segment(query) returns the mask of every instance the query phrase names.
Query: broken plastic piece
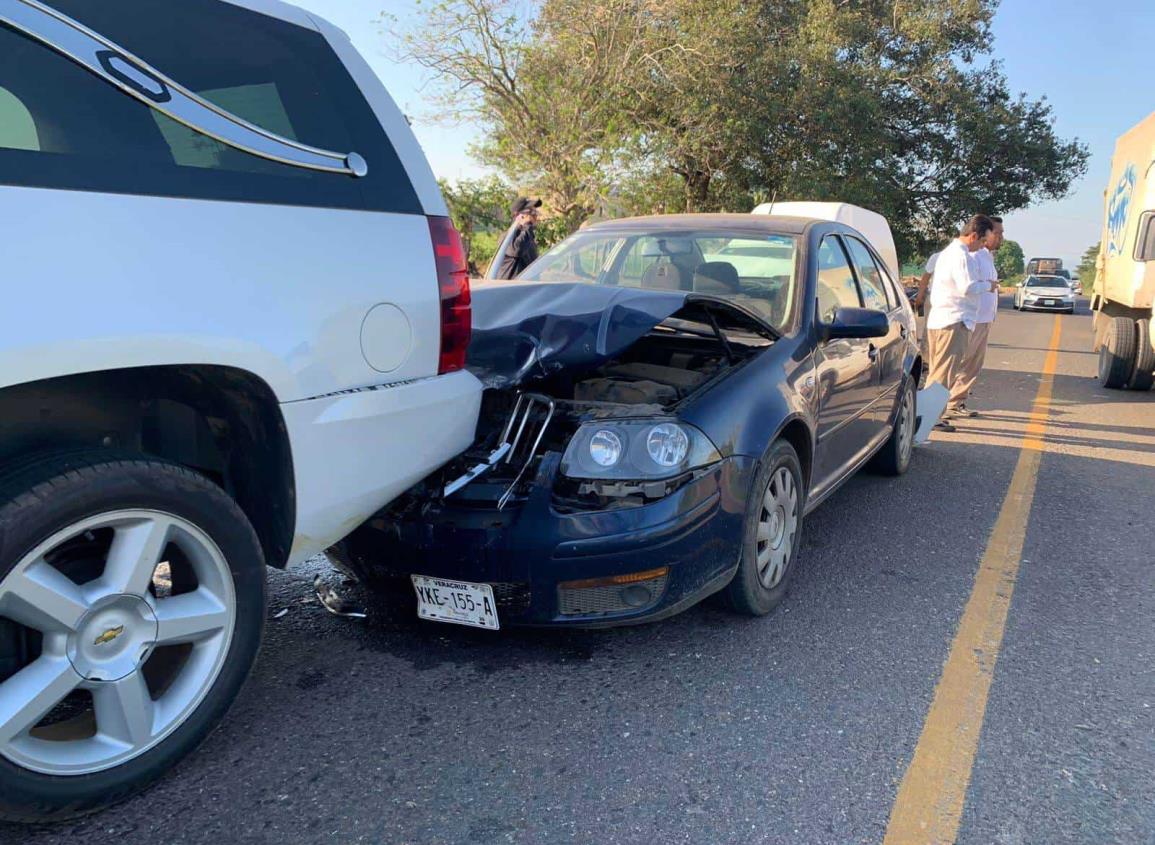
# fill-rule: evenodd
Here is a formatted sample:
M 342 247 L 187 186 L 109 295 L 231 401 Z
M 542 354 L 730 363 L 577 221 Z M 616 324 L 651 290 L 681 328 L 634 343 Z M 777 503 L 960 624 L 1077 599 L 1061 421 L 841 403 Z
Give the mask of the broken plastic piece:
M 949 398 L 949 392 L 941 383 L 933 382 L 928 384 L 925 388 L 917 393 L 916 400 L 916 409 L 917 427 L 914 439 L 915 445 L 922 445 L 929 441 L 934 425 L 938 422 L 946 408 Z
M 446 485 L 444 489 L 444 496 L 450 496 L 498 464 L 510 450 L 511 444 L 504 442 L 490 454 L 484 463 L 479 463 L 462 475 Z
M 518 454 L 519 446 L 533 438 L 532 444 L 527 451 L 523 451 L 524 460 L 514 480 L 499 500 L 498 511 L 504 508 L 535 456 L 556 409 L 555 402 L 548 397 L 531 394 L 520 394 L 513 411 L 507 421 L 497 448 L 491 452 L 485 462 L 476 465 L 465 473 L 447 484 L 444 489 L 444 496 L 451 495 L 502 462 L 511 463 Z M 534 414 L 545 414 L 539 424 L 533 420 Z M 510 437 L 516 425 L 516 433 L 511 442 Z
M 315 593 L 322 606 L 329 612 L 338 617 L 361 619 L 367 618 L 367 614 L 364 609 L 354 604 L 340 595 L 336 590 L 325 582 L 321 575 L 316 575 L 313 584 Z
M 545 433 L 554 415 L 556 407 L 555 402 L 547 397 L 526 394 L 519 398 L 518 407 L 520 408 L 523 399 L 528 401 L 515 438 L 505 462 L 511 462 L 517 451 L 527 424 L 537 407 L 543 404 L 546 409 L 544 418 L 541 422 L 532 445 L 526 453 L 524 461 L 513 481 L 498 502 L 497 507 L 499 511 L 504 509 L 537 453 Z

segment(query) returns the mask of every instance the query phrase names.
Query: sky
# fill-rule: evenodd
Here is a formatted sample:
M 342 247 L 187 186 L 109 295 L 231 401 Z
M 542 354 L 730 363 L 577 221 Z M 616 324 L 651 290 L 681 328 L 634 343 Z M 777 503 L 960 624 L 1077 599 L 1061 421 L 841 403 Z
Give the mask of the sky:
M 1099 241 L 1102 222 L 1103 194 L 1108 181 L 1115 139 L 1155 109 L 1155 88 L 1151 88 L 1150 53 L 1155 47 L 1155 0 L 1116 0 L 1098 3 L 1081 0 L 1004 0 L 994 20 L 994 58 L 1001 61 L 1013 92 L 1023 92 L 1033 99 L 1045 97 L 1053 107 L 1058 135 L 1062 139 L 1078 138 L 1089 146 L 1091 156 L 1087 174 L 1074 184 L 1068 197 L 1005 215 L 1006 237 L 1020 242 L 1027 256 L 1061 257 L 1069 268 L 1075 267 L 1085 249 Z M 296 4 L 322 15 L 346 31 L 376 71 L 400 107 L 414 121 L 414 129 L 437 176 L 453 180 L 485 173 L 468 155 L 468 146 L 479 137 L 477 128 L 471 125 L 445 126 L 429 120 L 427 81 L 420 68 L 395 62 L 390 41 L 380 20 L 384 12 L 402 19 L 419 11 L 419 0 L 293 0 Z

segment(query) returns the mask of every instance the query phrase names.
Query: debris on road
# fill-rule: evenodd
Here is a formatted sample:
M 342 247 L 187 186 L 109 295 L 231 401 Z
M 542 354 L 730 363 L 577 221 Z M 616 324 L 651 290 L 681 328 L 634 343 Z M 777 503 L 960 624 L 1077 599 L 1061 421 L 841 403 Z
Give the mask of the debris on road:
M 363 619 L 367 618 L 367 614 L 363 608 L 353 603 L 338 593 L 336 589 L 326 583 L 321 575 L 317 575 L 314 580 L 313 585 L 316 596 L 324 608 L 333 615 L 345 618 Z
M 949 397 L 949 393 L 944 386 L 936 382 L 932 382 L 917 393 L 916 401 L 917 415 L 919 422 L 914 439 L 915 445 L 925 445 L 929 440 L 933 427 L 938 421 L 945 410 Z

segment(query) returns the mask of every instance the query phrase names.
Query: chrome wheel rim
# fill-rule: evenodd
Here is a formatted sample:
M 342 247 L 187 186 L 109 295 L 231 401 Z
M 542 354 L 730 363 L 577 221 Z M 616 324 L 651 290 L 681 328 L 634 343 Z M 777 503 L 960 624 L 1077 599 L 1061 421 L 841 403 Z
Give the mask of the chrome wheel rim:
M 202 702 L 224 666 L 235 625 L 235 593 L 230 567 L 214 541 L 195 525 L 175 515 L 149 510 L 121 510 L 88 518 L 55 534 L 24 556 L 0 583 L 0 616 L 33 652 L 24 666 L 0 682 L 0 756 L 23 768 L 49 775 L 74 777 L 117 767 L 149 751 L 175 731 Z
M 915 400 L 913 391 L 907 388 L 900 408 L 897 428 L 900 466 L 904 467 L 908 464 L 912 454 L 913 444 L 915 413 Z
M 796 538 L 798 523 L 798 493 L 794 478 L 786 467 L 780 467 L 773 474 L 762 499 L 756 539 L 756 557 L 759 581 L 765 589 L 774 589 L 782 580 L 788 567 Z

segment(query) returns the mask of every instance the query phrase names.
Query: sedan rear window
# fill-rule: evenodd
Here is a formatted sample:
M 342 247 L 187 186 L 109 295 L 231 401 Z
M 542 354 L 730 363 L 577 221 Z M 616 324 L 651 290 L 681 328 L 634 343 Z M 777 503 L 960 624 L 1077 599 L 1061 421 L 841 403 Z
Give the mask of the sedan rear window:
M 787 235 L 716 231 L 626 232 L 608 230 L 578 232 L 546 253 L 518 278 L 524 281 L 559 281 L 701 293 L 728 299 L 756 314 L 782 333 L 790 323 L 795 297 L 797 238 Z

